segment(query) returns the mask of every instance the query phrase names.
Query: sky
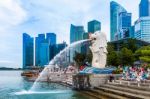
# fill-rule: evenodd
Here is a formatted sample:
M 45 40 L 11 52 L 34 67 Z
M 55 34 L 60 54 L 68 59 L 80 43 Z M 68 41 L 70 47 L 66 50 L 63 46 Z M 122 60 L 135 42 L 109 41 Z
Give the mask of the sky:
M 109 9 L 110 3 L 111 0 L 0 0 L 0 67 L 11 67 L 15 68 L 22 67 L 22 33 L 27 33 L 31 35 L 32 37 L 36 37 L 39 33 L 45 33 L 52 32 L 56 33 L 57 37 L 57 43 L 62 43 L 60 42 L 66 41 L 69 45 L 70 29 L 70 24 L 79 25 L 83 25 L 86 32 L 87 30 L 87 22 L 92 20 L 95 19 L 101 22 L 102 26 L 102 30 L 107 36 L 108 42 L 110 38 L 110 13 Z M 132 21 L 134 24 L 134 22 L 138 17 L 138 5 L 140 1 L 141 0 L 113 0 L 120 4 L 127 9 L 127 11 L 132 13 Z

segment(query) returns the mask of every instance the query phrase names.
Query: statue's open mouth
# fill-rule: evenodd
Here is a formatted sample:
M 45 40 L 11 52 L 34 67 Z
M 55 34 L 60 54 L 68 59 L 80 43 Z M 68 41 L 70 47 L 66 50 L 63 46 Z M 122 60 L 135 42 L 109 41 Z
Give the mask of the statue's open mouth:
M 92 41 L 94 40 L 95 42 L 96 38 L 90 38 L 91 42 Z
M 92 40 L 96 40 L 96 37 L 89 36 L 89 39 Z

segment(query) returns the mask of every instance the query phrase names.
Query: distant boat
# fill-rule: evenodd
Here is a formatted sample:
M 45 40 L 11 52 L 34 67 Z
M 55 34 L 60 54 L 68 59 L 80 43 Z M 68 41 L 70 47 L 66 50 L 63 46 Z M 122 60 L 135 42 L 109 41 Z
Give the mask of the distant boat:
M 29 70 L 31 71 L 23 71 L 25 72 L 21 73 L 21 76 L 30 77 L 35 77 L 39 75 L 39 71 Z

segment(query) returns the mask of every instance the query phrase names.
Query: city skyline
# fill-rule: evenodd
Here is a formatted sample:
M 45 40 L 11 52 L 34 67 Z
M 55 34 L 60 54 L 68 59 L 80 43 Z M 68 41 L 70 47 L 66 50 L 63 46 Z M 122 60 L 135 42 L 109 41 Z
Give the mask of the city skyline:
M 0 1 L 0 10 L 1 14 L 0 19 L 1 23 L 0 24 L 0 33 L 1 31 L 0 39 L 0 43 L 1 47 L 0 52 L 0 68 L 1 66 L 8 67 L 6 66 L 13 67 L 21 67 L 22 61 L 22 33 L 26 32 L 35 37 L 38 33 L 55 32 L 58 36 L 58 42 L 61 42 L 65 40 L 68 44 L 69 42 L 69 32 L 70 24 L 81 25 L 83 25 L 86 31 L 87 31 L 87 22 L 88 22 L 94 19 L 100 21 L 102 26 L 102 31 L 103 31 L 108 34 L 107 35 L 107 39 L 109 40 L 110 34 L 109 30 L 110 28 L 109 9 L 109 5 L 110 1 L 108 0 L 96 0 L 92 2 L 90 1 L 92 0 L 82 0 L 84 1 L 76 0 L 77 1 L 59 0 L 52 1 L 46 0 L 40 3 L 40 0 L 25 1 L 21 0 L 7 0 L 3 1 Z M 133 17 L 132 16 L 133 19 L 132 24 L 138 17 L 138 7 L 140 0 L 129 1 L 130 3 L 131 4 L 135 4 L 133 8 L 133 6 L 126 3 L 126 1 L 120 0 L 113 0 L 120 4 L 130 12 L 132 13 Z M 104 12 L 103 9 L 107 9 Z M 66 35 L 65 38 L 64 37 L 63 39 L 64 35 Z

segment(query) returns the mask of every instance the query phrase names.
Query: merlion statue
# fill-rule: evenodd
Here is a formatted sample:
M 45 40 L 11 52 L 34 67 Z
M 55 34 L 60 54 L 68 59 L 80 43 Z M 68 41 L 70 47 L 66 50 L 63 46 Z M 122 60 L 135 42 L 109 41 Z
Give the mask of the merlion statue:
M 107 48 L 106 50 L 107 46 L 107 42 L 106 35 L 102 32 L 98 31 L 93 34 L 90 34 L 89 37 L 91 40 L 92 45 L 90 47 L 91 50 L 93 55 L 92 64 L 93 67 L 98 68 L 105 68 L 107 56 Z

